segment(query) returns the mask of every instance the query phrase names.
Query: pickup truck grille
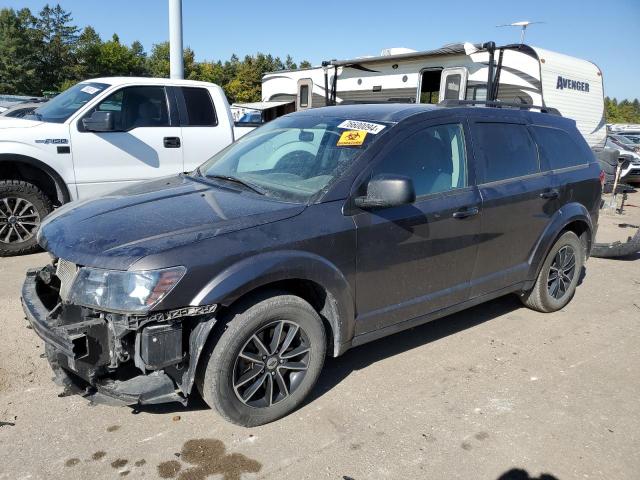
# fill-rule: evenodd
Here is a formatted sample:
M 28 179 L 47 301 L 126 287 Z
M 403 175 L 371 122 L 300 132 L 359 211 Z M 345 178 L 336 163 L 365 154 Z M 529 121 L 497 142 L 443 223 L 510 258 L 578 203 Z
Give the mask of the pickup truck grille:
M 78 270 L 77 265 L 71 262 L 61 259 L 59 259 L 57 264 L 56 275 L 60 281 L 60 296 L 63 301 L 67 301 Z

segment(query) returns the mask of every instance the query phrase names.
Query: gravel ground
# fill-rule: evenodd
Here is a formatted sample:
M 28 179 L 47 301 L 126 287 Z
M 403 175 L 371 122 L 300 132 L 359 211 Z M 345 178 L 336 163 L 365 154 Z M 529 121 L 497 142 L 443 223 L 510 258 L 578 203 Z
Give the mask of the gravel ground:
M 174 405 L 137 411 L 124 407 L 91 406 L 81 397 L 60 397 L 43 354 L 43 343 L 27 327 L 19 304 L 20 288 L 26 268 L 46 264 L 47 254 L 0 260 L 0 479 L 172 478 L 187 479 L 335 479 L 339 480 L 436 478 L 489 479 L 539 477 L 543 472 L 557 479 L 638 479 L 640 461 L 640 254 L 625 260 L 590 259 L 586 275 L 573 301 L 562 311 L 545 315 L 524 309 L 513 295 L 349 351 L 341 358 L 328 360 L 315 393 L 305 406 L 285 419 L 259 428 L 247 429 L 227 424 L 197 400 L 186 409 Z

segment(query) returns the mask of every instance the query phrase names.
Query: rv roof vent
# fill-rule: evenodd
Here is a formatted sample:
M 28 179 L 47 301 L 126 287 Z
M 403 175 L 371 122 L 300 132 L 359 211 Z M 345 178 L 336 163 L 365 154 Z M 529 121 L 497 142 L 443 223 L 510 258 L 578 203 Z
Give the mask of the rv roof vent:
M 382 49 L 380 56 L 388 56 L 401 54 L 412 53 L 416 52 L 416 50 L 402 47 L 395 47 L 391 48 L 388 48 Z

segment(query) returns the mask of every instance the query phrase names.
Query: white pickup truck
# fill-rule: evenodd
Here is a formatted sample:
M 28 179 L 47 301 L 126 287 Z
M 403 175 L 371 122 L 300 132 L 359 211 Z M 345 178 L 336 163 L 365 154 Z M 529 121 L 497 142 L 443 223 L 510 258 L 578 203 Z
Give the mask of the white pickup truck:
M 37 249 L 36 234 L 41 221 L 53 208 L 73 200 L 102 195 L 135 182 L 192 170 L 216 153 L 234 141 L 234 124 L 225 94 L 219 86 L 203 82 L 149 78 L 122 77 L 118 78 L 101 78 L 80 82 L 40 107 L 26 119 L 0 118 L 0 257 L 32 252 Z

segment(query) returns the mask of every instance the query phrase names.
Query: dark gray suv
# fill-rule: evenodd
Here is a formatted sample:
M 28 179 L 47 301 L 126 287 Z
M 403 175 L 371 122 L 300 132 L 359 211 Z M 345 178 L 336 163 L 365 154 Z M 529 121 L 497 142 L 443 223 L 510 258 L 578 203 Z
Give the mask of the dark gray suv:
M 231 422 L 251 427 L 275 420 L 294 410 L 310 392 L 321 371 L 325 355 L 339 356 L 350 348 L 513 292 L 529 307 L 545 313 L 563 308 L 572 298 L 595 233 L 601 192 L 601 170 L 573 121 L 558 116 L 519 109 L 388 104 L 329 107 L 288 115 L 255 130 L 191 173 L 143 183 L 103 198 L 62 206 L 43 223 L 38 241 L 55 259 L 49 266 L 28 272 L 23 291 L 23 307 L 36 333 L 45 341 L 48 358 L 60 383 L 97 401 L 142 404 L 176 401 L 184 403 L 197 389 L 205 401 Z

